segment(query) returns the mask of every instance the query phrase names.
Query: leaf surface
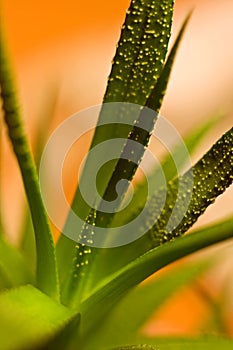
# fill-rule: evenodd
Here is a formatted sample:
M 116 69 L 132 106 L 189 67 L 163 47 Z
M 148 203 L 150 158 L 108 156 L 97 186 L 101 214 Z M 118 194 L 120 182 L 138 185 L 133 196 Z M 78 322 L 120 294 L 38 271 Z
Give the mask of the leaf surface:
M 126 344 L 131 342 L 138 333 L 140 329 L 156 310 L 163 306 L 163 305 L 174 293 L 178 293 L 181 288 L 193 282 L 194 280 L 202 275 L 213 265 L 213 261 L 196 261 L 193 263 L 185 262 L 177 267 L 171 269 L 163 274 L 163 275 L 148 281 L 129 292 L 117 305 L 109 315 L 104 319 L 99 328 L 95 329 L 94 335 L 92 332 L 92 337 L 88 344 L 88 348 L 92 349 L 99 344 L 103 347 L 117 346 L 119 344 Z
M 30 283 L 34 282 L 32 274 L 29 270 L 23 258 L 16 248 L 15 248 L 8 243 L 2 238 L 0 238 L 0 270 L 1 288 L 7 288 L 21 285 L 26 283 Z
M 89 329 L 98 324 L 99 320 L 104 317 L 111 309 L 125 294 L 125 293 L 148 277 L 152 274 L 168 264 L 192 253 L 216 243 L 233 238 L 233 220 L 231 217 L 228 221 L 209 227 L 203 229 L 196 232 L 167 243 L 153 249 L 141 256 L 101 282 L 101 284 L 93 291 L 91 295 L 84 300 L 81 306 L 81 312 L 83 315 L 83 324 Z M 88 330 L 83 329 L 84 334 Z
M 103 103 L 116 102 L 127 102 L 142 105 L 146 105 L 153 102 L 150 98 L 151 92 L 155 87 L 162 72 L 167 51 L 171 28 L 173 9 L 173 0 L 165 0 L 158 2 L 154 0 L 132 0 L 122 31 L 116 54 L 113 61 L 113 65 Z M 109 108 L 103 105 L 98 124 L 107 123 L 96 128 L 92 143 L 91 148 L 100 143 L 110 139 L 119 138 L 127 139 L 128 137 L 133 139 L 137 133 L 133 124 L 129 126 L 118 124 L 114 124 L 114 118 L 118 118 L 118 122 L 125 118 L 130 113 L 132 114 L 130 107 L 120 105 L 114 109 L 109 114 Z M 122 171 L 124 174 L 124 178 L 131 179 L 135 171 L 135 165 L 125 164 L 125 160 L 113 159 L 106 167 L 97 185 L 99 193 L 105 199 L 109 200 L 114 196 L 116 183 L 122 178 Z M 72 209 L 85 219 L 92 221 L 94 214 L 86 204 L 81 195 L 79 187 L 76 192 L 72 206 Z M 84 168 L 81 181 L 84 188 L 89 186 L 88 181 L 88 173 L 94 173 L 97 166 L 95 157 L 89 155 Z M 60 262 L 68 249 L 73 249 L 75 245 L 66 238 L 62 236 L 57 247 L 58 258 Z M 74 273 L 72 279 L 79 274 L 76 267 L 81 265 L 84 262 L 79 258 L 82 247 L 78 246 L 77 257 L 75 258 Z M 64 267 L 59 263 L 61 274 L 61 281 L 68 272 L 69 264 Z M 148 133 L 139 134 L 142 144 L 146 145 L 148 141 Z M 74 284 L 77 284 L 77 278 L 75 277 L 76 282 L 71 281 L 68 290 L 73 292 L 75 291 Z M 72 226 L 72 217 L 68 216 L 65 230 Z M 153 109 L 158 110 L 161 104 L 163 89 L 159 100 Z M 153 129 L 155 114 L 154 112 L 151 118 L 149 129 Z M 88 258 L 90 261 L 86 267 L 87 271 L 91 265 L 92 257 L 96 254 L 90 254 Z M 138 119 L 139 107 L 133 119 Z M 119 158 L 125 153 L 119 148 Z M 76 227 L 77 232 L 82 232 L 83 227 Z M 97 214 L 96 221 L 104 221 Z M 106 144 L 106 152 L 102 152 L 104 158 L 109 146 Z M 71 300 L 70 291 L 65 300 Z M 109 216 L 107 216 L 107 222 L 113 219 Z M 166 79 L 163 88 L 168 83 Z M 142 157 L 139 153 L 138 160 Z M 101 161 L 98 156 L 98 163 Z M 78 286 L 77 290 L 81 290 Z
M 70 322 L 75 318 L 75 313 L 56 302 L 35 288 L 29 285 L 10 290 L 0 294 L 0 315 L 1 349 L 8 350 L 27 350 L 35 349 L 47 342 L 60 332 Z

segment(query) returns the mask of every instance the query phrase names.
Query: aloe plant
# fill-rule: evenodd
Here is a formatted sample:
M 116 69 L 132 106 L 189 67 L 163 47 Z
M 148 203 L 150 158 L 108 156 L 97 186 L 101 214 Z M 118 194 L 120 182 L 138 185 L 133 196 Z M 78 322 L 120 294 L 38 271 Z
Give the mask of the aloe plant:
M 37 170 L 29 147 L 15 90 L 8 58 L 2 36 L 0 44 L 0 82 L 3 113 L 9 136 L 22 176 L 32 221 L 35 238 L 35 254 L 28 253 L 28 249 L 18 249 L 7 242 L 4 227 L 0 224 L 0 309 L 1 349 L 7 350 L 30 349 L 119 349 L 194 349 L 232 348 L 232 341 L 223 337 L 206 336 L 199 339 L 148 338 L 139 334 L 139 330 L 155 309 L 159 307 L 171 295 L 185 284 L 193 282 L 213 265 L 213 258 L 186 265 L 138 288 L 134 288 L 148 277 L 168 264 L 196 251 L 233 238 L 233 217 L 184 235 L 205 211 L 209 205 L 231 185 L 233 180 L 233 129 L 228 130 L 196 164 L 180 175 L 175 166 L 185 166 L 181 143 L 161 163 L 165 181 L 161 181 L 159 168 L 155 166 L 147 179 L 152 184 L 148 195 L 147 181 L 143 180 L 135 189 L 134 198 L 124 211 L 121 207 L 129 194 L 129 185 L 140 165 L 154 128 L 161 119 L 158 115 L 166 89 L 175 57 L 190 16 L 188 15 L 171 50 L 167 53 L 171 30 L 174 4 L 172 0 L 132 0 L 124 23 L 92 142 L 65 226 L 56 247 L 53 241 L 49 220 L 41 193 Z M 84 201 L 81 187 L 88 188 L 90 176 L 99 164 L 92 152 L 99 145 L 104 144 L 98 160 L 104 162 L 107 151 L 111 155 L 113 148 L 109 147 L 109 139 L 114 141 L 114 149 L 118 147 L 119 157 L 112 156 L 97 180 L 98 190 L 102 198 L 93 200 L 93 207 Z M 118 237 L 122 234 L 121 229 L 139 215 L 148 200 L 149 206 L 140 224 L 141 234 L 131 241 L 127 240 L 133 232 L 125 233 L 126 244 L 113 244 L 112 229 L 117 227 Z M 187 138 L 186 147 L 191 154 L 205 135 L 220 119 L 213 118 Z M 128 180 L 123 184 L 114 212 L 104 212 L 106 200 L 109 204 L 116 199 L 116 187 L 121 179 Z M 31 242 L 30 230 L 26 228 L 21 242 Z M 36 257 L 35 273 L 28 262 L 31 255 Z M 108 234 L 97 241 L 97 235 L 99 226 Z M 74 212 L 81 220 L 79 225 L 73 225 Z M 115 139 L 125 140 L 120 145 Z M 128 158 L 129 151 L 134 157 Z M 154 218 L 154 212 L 158 212 L 158 216 Z M 72 240 L 67 233 L 72 233 Z

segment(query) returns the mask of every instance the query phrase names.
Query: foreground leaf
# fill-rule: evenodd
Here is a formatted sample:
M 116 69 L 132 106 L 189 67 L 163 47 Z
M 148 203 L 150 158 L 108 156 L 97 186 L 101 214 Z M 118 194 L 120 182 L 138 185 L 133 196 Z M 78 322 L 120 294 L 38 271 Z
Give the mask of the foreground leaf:
M 129 343 L 134 340 L 140 329 L 156 310 L 162 306 L 173 294 L 178 292 L 182 287 L 187 285 L 202 275 L 213 265 L 213 262 L 207 261 L 196 261 L 193 263 L 185 262 L 167 272 L 161 276 L 154 278 L 146 283 L 141 285 L 127 294 L 117 305 L 104 320 L 101 325 L 97 330 L 92 332 L 92 337 L 88 343 L 88 349 L 92 349 L 99 344 L 99 345 L 107 347 Z
M 152 274 L 170 263 L 199 250 L 225 240 L 233 238 L 233 220 L 232 218 L 227 221 L 209 228 L 202 229 L 195 233 L 182 237 L 153 249 L 146 253 L 104 280 L 101 283 L 92 293 L 89 297 L 84 300 L 81 306 L 81 310 L 83 323 L 87 329 L 83 329 L 84 334 L 93 327 L 97 327 L 98 323 L 125 294 L 125 293 L 148 277 Z
M 174 339 L 170 338 L 160 339 L 159 338 L 155 339 L 151 339 L 143 338 L 138 341 L 147 342 L 153 346 L 160 350 L 195 350 L 220 350 L 218 349 L 227 350 L 231 350 L 233 346 L 233 339 L 220 338 L 212 336 L 207 336 L 197 339 L 190 339 L 186 338 L 182 339 Z
M 44 292 L 58 300 L 59 298 L 59 287 L 55 255 L 54 243 L 47 216 L 42 200 L 35 165 L 30 150 L 28 140 L 26 136 L 20 112 L 13 82 L 7 56 L 1 34 L 0 39 L 0 80 L 1 96 L 3 103 L 3 108 L 5 120 L 8 130 L 9 137 L 12 144 L 15 155 L 18 161 L 29 205 L 33 223 L 36 241 L 37 259 L 37 285 Z
M 148 345 L 131 345 L 133 346 L 128 346 L 122 347 L 111 349 L 112 350 L 155 350 L 157 349 L 153 347 Z
M 31 350 L 43 345 L 53 338 L 66 327 L 68 323 L 72 321 L 76 315 L 70 310 L 59 304 L 32 286 L 28 285 L 20 288 L 11 290 L 0 294 L 0 327 L 1 349 L 8 350 Z

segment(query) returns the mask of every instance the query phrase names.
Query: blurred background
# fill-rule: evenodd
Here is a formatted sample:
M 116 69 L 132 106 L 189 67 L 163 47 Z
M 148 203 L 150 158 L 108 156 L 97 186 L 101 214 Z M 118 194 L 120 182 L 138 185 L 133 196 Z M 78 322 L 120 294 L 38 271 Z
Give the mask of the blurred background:
M 35 148 L 37 129 L 45 124 L 44 110 L 51 110 L 51 126 L 44 126 L 47 137 L 60 122 L 71 115 L 84 108 L 101 103 L 120 31 L 120 27 L 124 20 L 126 10 L 130 0 L 99 0 L 79 1 L 75 0 L 57 1 L 1 0 L 1 26 L 7 41 L 17 82 L 23 114 L 33 148 Z M 162 109 L 163 116 L 173 123 L 182 136 L 197 126 L 201 121 L 217 114 L 227 115 L 203 143 L 193 159 L 194 162 L 232 125 L 233 115 L 233 47 L 232 43 L 233 29 L 233 0 L 177 0 L 175 7 L 173 39 L 187 13 L 193 9 L 192 17 L 179 51 Z M 142 331 L 148 334 L 200 334 L 203 330 L 201 321 L 208 320 L 208 306 L 201 296 L 196 294 L 191 286 L 175 296 Z M 11 241 L 17 243 L 17 233 L 20 227 L 24 204 L 24 194 L 16 163 L 6 138 L 6 131 L 3 127 L 2 138 L 2 150 L 1 189 L 1 210 L 8 236 Z M 217 255 L 222 257 L 219 266 L 201 282 L 204 290 L 214 303 L 223 291 L 221 286 L 227 284 L 227 310 L 224 315 L 225 333 L 233 337 L 233 297 L 233 278 L 230 273 L 233 252 L 232 245 L 223 245 L 221 250 L 215 249 Z M 233 189 L 231 188 L 214 204 L 198 222 L 196 227 L 233 214 Z M 67 169 L 68 186 L 66 183 L 67 196 L 71 199 L 75 186 L 75 176 L 71 173 L 73 162 Z M 82 152 L 88 148 L 87 140 L 83 140 Z M 77 165 L 80 161 L 83 155 L 79 152 L 75 161 Z

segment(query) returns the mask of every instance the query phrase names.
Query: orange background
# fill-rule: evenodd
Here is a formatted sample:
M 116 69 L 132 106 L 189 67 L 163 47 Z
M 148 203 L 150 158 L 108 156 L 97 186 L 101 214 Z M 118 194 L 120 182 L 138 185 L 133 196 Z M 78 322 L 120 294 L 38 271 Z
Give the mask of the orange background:
M 45 103 L 55 85 L 59 86 L 58 98 L 53 127 L 63 119 L 82 108 L 101 102 L 117 40 L 129 1 L 123 0 L 54 1 L 2 0 L 1 12 L 2 22 L 15 69 L 25 119 L 32 141 L 36 130 L 42 103 Z M 215 111 L 228 113 L 228 117 L 209 139 L 203 145 L 203 149 L 207 149 L 224 131 L 232 125 L 233 55 L 232 37 L 233 33 L 233 2 L 229 0 L 177 0 L 174 19 L 174 33 L 176 32 L 185 15 L 191 8 L 195 9 L 178 56 L 162 111 L 164 116 L 171 120 L 177 128 L 183 134 Z M 205 311 L 202 304 L 191 291 L 172 301 L 167 309 L 153 325 L 161 334 L 170 332 L 177 334 L 189 333 L 194 334 L 198 333 L 198 322 Z M 4 160 L 7 160 L 7 168 L 3 169 L 2 189 L 3 199 L 2 209 L 9 235 L 13 241 L 20 225 L 23 191 L 15 160 L 11 155 L 7 141 L 3 138 Z M 206 213 L 205 219 L 200 220 L 199 225 L 233 212 L 232 207 L 232 188 Z M 183 318 L 188 309 L 192 315 L 189 325 Z M 218 285 L 218 278 L 212 278 L 211 286 Z M 145 331 L 151 334 L 151 325 Z M 16 213 L 12 221 L 12 212 Z

